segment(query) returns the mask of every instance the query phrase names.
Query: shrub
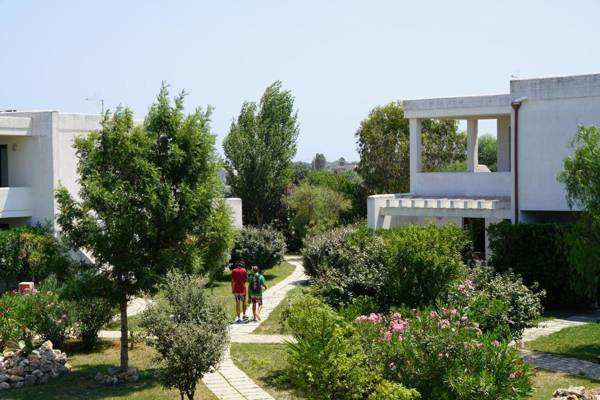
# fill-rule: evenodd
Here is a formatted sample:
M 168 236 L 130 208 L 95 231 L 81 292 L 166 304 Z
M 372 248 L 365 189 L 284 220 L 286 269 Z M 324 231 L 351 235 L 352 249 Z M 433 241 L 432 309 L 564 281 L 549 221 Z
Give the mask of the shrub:
M 443 227 L 406 225 L 398 228 L 380 231 L 384 238 L 387 255 L 383 289 L 382 294 L 382 304 L 391 305 L 404 305 L 415 307 L 433 304 L 437 298 L 444 295 L 455 281 L 463 276 L 465 272 L 462 255 L 469 242 L 464 230 L 452 225 L 447 225 Z
M 368 400 L 415 400 L 421 398 L 420 394 L 414 389 L 408 389 L 401 385 L 397 383 L 385 380 L 380 383 L 376 387 L 374 392 L 368 397 Z
M 83 298 L 72 303 L 73 307 L 74 333 L 81 339 L 84 349 L 89 350 L 93 349 L 97 343 L 99 330 L 110 321 L 116 310 L 114 305 L 102 298 L 94 297 L 96 298 Z
M 376 297 L 382 289 L 385 266 L 385 249 L 383 239 L 367 228 L 342 228 L 322 234 L 310 240 L 306 250 L 303 254 L 305 260 L 310 260 L 304 264 L 309 266 L 309 273 L 316 277 L 314 284 L 315 292 L 331 306 L 339 308 L 350 303 L 357 297 L 361 296 Z
M 64 277 L 69 269 L 71 261 L 64 246 L 54 238 L 49 227 L 40 227 L 21 226 L 5 230 L 0 230 L 0 291 L 15 287 L 19 281 L 40 281 L 52 274 Z
M 362 350 L 354 327 L 346 322 L 325 304 L 313 297 L 304 295 L 298 298 L 292 303 L 289 315 L 288 323 L 296 339 L 296 343 L 289 343 L 289 363 L 288 376 L 296 388 L 300 390 L 310 399 L 363 399 L 373 389 L 379 378 L 377 371 L 369 367 L 366 356 Z
M 596 299 L 590 297 L 588 290 L 573 290 L 569 284 L 571 275 L 566 237 L 571 228 L 565 225 L 545 223 L 541 224 L 512 224 L 507 221 L 489 226 L 488 231 L 490 248 L 492 252 L 490 263 L 497 272 L 504 272 L 510 270 L 522 276 L 524 283 L 528 286 L 532 286 L 537 282 L 547 295 L 544 302 L 546 306 L 557 307 L 586 306 Z
M 142 315 L 141 325 L 148 336 L 148 341 L 159 353 L 160 366 L 159 377 L 164 387 L 178 389 L 182 399 L 185 394 L 189 400 L 193 399 L 198 380 L 218 364 L 227 345 L 229 321 L 226 313 L 222 306 L 205 293 L 204 282 L 201 278 L 188 276 L 177 272 L 170 272 L 163 287 L 166 300 L 150 306 Z
M 21 338 L 25 328 L 18 317 L 18 296 L 11 292 L 10 292 L 0 296 L 0 353 L 9 346 L 18 342 Z
M 448 303 L 460 308 L 470 319 L 478 322 L 484 331 L 504 339 L 520 338 L 526 327 L 533 326 L 532 321 L 540 316 L 542 311 L 541 299 L 545 296 L 543 291 L 536 291 L 524 285 L 520 276 L 510 272 L 495 275 L 490 267 L 478 267 L 470 270 L 468 279 L 452 288 L 449 294 Z
M 230 263 L 235 264 L 242 264 L 248 267 L 255 265 L 259 266 L 263 270 L 269 269 L 282 262 L 285 252 L 285 240 L 283 234 L 271 228 L 262 228 L 246 227 L 239 232 L 232 250 Z
M 469 322 L 468 318 L 453 310 L 449 310 L 448 315 L 439 315 L 436 311 L 416 313 L 415 317 L 409 320 L 396 313 L 387 317 L 377 314 L 359 317 L 357 321 L 364 342 L 376 345 L 364 346 L 372 359 L 377 360 L 385 366 L 384 374 L 385 378 L 416 389 L 425 399 L 460 400 L 503 400 L 525 398 L 531 392 L 530 369 L 520 358 L 518 352 L 506 342 L 499 342 L 481 332 L 478 324 Z

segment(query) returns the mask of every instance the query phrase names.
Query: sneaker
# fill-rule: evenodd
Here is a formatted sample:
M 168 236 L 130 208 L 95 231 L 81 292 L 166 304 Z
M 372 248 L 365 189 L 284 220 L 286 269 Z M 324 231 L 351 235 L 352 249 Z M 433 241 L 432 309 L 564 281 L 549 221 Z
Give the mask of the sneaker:
M 243 317 L 243 321 L 246 322 L 247 322 L 249 318 L 245 315 Z
M 240 319 L 236 319 L 232 324 L 237 324 L 241 323 L 241 320 Z

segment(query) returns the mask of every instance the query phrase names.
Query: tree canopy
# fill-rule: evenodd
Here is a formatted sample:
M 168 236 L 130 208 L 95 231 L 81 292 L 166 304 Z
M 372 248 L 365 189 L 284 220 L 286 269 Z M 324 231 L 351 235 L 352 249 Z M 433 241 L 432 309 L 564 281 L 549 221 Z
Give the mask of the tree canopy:
M 294 99 L 290 91 L 282 90 L 282 83 L 278 81 L 267 87 L 258 105 L 254 102 L 244 102 L 237 120 L 232 123 L 228 134 L 224 141 L 225 165 L 228 172 L 228 182 L 234 195 L 242 198 L 245 223 L 260 226 L 270 223 L 284 213 L 282 198 L 292 178 L 292 160 L 296 152 L 296 142 L 299 132 L 297 114 L 294 110 Z
M 184 92 L 176 97 L 173 106 L 169 101 L 167 87 L 164 83 L 156 101 L 150 108 L 143 125 L 135 125 L 130 109 L 118 108 L 113 114 L 105 113 L 100 130 L 75 140 L 74 146 L 78 157 L 78 171 L 81 188 L 76 199 L 64 187 L 58 190 L 56 196 L 60 213 L 57 220 L 63 232 L 74 248 L 85 250 L 93 260 L 93 264 L 80 267 L 92 271 L 105 281 L 103 296 L 118 299 L 121 313 L 121 368 L 126 369 L 128 364 L 127 343 L 127 302 L 131 297 L 144 291 L 152 291 L 170 269 L 200 272 L 208 272 L 221 266 L 226 259 L 232 239 L 231 221 L 225 203 L 219 199 L 221 186 L 218 176 L 219 162 L 209 124 L 210 108 L 206 111 L 199 109 L 186 116 L 183 112 Z

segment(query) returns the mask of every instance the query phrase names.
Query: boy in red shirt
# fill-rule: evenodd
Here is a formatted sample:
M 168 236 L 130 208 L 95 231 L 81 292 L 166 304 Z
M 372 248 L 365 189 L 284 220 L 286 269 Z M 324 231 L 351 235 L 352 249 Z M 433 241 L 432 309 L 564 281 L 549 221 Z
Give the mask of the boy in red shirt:
M 236 305 L 236 314 L 237 316 L 236 323 L 241 323 L 240 314 L 241 309 L 243 309 L 243 321 L 247 320 L 246 311 L 246 284 L 248 275 L 246 269 L 240 265 L 236 265 L 231 271 L 231 285 Z

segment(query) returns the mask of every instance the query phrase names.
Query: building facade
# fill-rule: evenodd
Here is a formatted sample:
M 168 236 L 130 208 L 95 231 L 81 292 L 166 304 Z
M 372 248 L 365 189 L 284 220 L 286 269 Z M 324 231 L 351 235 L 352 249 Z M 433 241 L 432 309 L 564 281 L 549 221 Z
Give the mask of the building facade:
M 453 223 L 462 226 L 473 223 L 486 227 L 501 220 L 509 220 L 514 223 L 523 222 L 568 221 L 574 219 L 574 212 L 568 208 L 564 186 L 556 179 L 563 167 L 563 160 L 572 154 L 571 142 L 575 137 L 579 125 L 600 125 L 600 74 L 510 81 L 510 93 L 486 96 L 407 100 L 403 102 L 405 116 L 410 122 L 410 193 L 373 195 L 368 198 L 368 224 L 375 228 L 388 228 L 409 223 L 424 224 L 428 223 L 439 224 Z M 467 167 L 465 172 L 424 172 L 422 166 L 421 121 L 426 118 L 466 120 L 467 136 Z M 478 134 L 479 120 L 496 120 L 497 156 L 496 172 L 492 172 L 478 162 Z
M 34 111 L 30 112 L 0 112 L 0 227 L 4 228 L 26 224 L 49 223 L 55 228 L 55 220 L 58 210 L 54 195 L 57 188 L 62 185 L 68 189 L 72 195 L 77 196 L 79 189 L 77 177 L 77 160 L 73 144 L 74 139 L 100 127 L 101 115 L 60 113 L 55 111 Z M 227 204 L 231 207 L 234 224 L 237 228 L 242 226 L 242 208 L 241 199 L 227 199 Z

